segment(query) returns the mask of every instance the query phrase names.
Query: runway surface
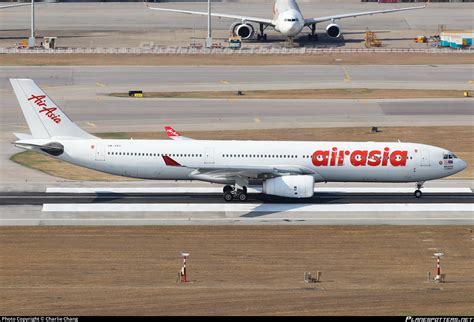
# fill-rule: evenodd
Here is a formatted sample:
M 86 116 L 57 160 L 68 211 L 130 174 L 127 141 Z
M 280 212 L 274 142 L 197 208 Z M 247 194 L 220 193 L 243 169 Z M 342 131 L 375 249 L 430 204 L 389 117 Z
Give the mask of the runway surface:
M 223 200 L 222 193 L 203 192 L 199 193 L 127 193 L 102 192 L 94 193 L 36 193 L 27 192 L 23 193 L 0 193 L 0 205 L 40 205 L 45 203 L 54 204 L 65 204 L 69 203 L 84 204 L 112 203 L 125 204 L 135 203 L 152 204 L 220 204 L 239 205 L 238 201 L 228 203 Z M 474 196 L 473 192 L 437 193 L 424 192 L 423 197 L 418 199 L 413 197 L 413 193 L 391 193 L 337 192 L 322 192 L 318 191 L 313 198 L 299 199 L 272 197 L 254 193 L 249 193 L 249 199 L 246 203 L 258 204 L 262 203 L 269 204 L 287 204 L 291 205 L 312 204 L 391 204 L 395 203 L 412 204 L 470 203 L 474 203 Z
M 196 187 L 186 188 L 166 187 L 141 189 L 133 188 L 96 187 L 92 188 L 69 188 L 53 187 L 44 192 L 4 192 L 0 194 L 0 225 L 192 225 L 265 224 L 344 224 L 355 225 L 388 224 L 413 224 L 426 225 L 449 224 L 474 224 L 474 194 L 470 188 L 451 187 L 447 188 L 425 188 L 423 198 L 416 199 L 409 188 L 370 187 L 320 188 L 313 198 L 299 200 L 258 194 L 258 189 L 250 189 L 248 202 L 225 202 L 219 192 L 220 188 L 206 188 Z

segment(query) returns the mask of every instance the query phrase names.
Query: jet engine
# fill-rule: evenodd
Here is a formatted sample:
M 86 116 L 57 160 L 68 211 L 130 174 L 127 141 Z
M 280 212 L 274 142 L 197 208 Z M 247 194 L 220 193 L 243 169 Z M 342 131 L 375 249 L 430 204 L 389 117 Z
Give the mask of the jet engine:
M 288 176 L 283 176 L 265 180 L 263 183 L 263 193 L 273 195 L 284 197 L 295 198 L 308 198 L 313 196 L 314 192 L 314 178 L 309 175 L 286 175 Z
M 239 36 L 243 39 L 249 39 L 253 36 L 254 32 L 254 29 L 252 25 L 244 23 L 236 23 L 231 26 L 231 32 L 232 32 L 234 36 Z
M 339 26 L 338 25 L 333 23 L 334 24 L 331 24 L 326 27 L 326 31 L 327 35 L 331 38 L 337 38 L 341 35 L 341 31 Z

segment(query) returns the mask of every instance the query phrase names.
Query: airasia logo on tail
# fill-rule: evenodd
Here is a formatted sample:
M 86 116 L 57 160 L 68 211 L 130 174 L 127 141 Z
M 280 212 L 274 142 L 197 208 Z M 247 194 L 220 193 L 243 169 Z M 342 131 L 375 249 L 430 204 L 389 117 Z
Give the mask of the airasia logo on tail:
M 55 107 L 48 107 L 45 101 L 46 96 L 44 95 L 31 95 L 31 96 L 32 97 L 28 98 L 28 101 L 34 100 L 33 103 L 40 109 L 38 113 L 43 113 L 54 122 L 57 124 L 61 124 L 61 120 L 60 115 L 53 113 L 59 108 Z
M 169 136 L 180 136 L 180 134 L 175 131 L 175 130 L 171 128 L 167 128 L 166 130 Z
M 317 167 L 326 166 L 343 166 L 347 157 L 350 161 L 351 165 L 356 167 L 363 166 L 388 166 L 388 164 L 394 167 L 406 166 L 406 162 L 408 155 L 408 151 L 395 150 L 391 152 L 389 148 L 385 147 L 383 151 L 379 150 L 356 150 L 352 151 L 346 150 L 338 150 L 337 147 L 333 147 L 331 151 L 327 150 L 318 150 L 313 153 L 312 160 L 313 165 Z

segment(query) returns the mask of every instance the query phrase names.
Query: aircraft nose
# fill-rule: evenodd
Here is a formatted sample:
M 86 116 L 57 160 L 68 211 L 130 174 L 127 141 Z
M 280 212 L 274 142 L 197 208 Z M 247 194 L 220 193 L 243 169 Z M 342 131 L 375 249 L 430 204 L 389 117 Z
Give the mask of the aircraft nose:
M 467 164 L 464 160 L 460 159 L 458 159 L 459 168 L 459 172 L 460 171 L 464 170 L 467 166 Z

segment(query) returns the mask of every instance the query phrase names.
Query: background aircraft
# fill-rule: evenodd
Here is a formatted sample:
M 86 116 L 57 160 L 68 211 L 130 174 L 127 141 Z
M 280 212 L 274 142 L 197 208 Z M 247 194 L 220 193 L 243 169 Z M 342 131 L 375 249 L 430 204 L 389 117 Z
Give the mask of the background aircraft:
M 326 28 L 327 35 L 332 38 L 338 38 L 341 34 L 341 28 L 333 21 L 346 18 L 377 14 L 419 9 L 425 8 L 426 5 L 422 6 L 372 11 L 342 14 L 312 18 L 304 18 L 295 0 L 276 0 L 273 7 L 273 18 L 269 19 L 229 14 L 211 13 L 211 16 L 222 18 L 236 19 L 241 21 L 232 24 L 230 29 L 234 36 L 239 36 L 243 39 L 249 39 L 255 34 L 255 29 L 251 23 L 255 23 L 259 25 L 259 31 L 256 39 L 266 41 L 268 36 L 263 32 L 270 26 L 274 29 L 290 39 L 301 33 L 304 27 L 309 27 L 311 31 L 308 37 L 315 40 L 317 39 L 316 30 L 316 24 L 329 21 L 331 22 Z M 200 15 L 208 15 L 208 12 L 203 12 L 152 7 L 147 5 L 149 9 L 161 11 Z
M 422 197 L 420 189 L 425 181 L 450 176 L 466 168 L 466 163 L 448 150 L 423 144 L 395 142 L 352 142 L 256 141 L 194 140 L 184 137 L 170 127 L 165 128 L 171 140 L 118 140 L 100 139 L 86 132 L 73 123 L 55 103 L 30 79 L 10 79 L 11 83 L 32 134 L 15 134 L 19 139 L 13 143 L 18 147 L 46 154 L 64 161 L 84 167 L 116 175 L 155 180 L 196 180 L 224 184 L 224 199 L 229 202 L 235 198 L 241 201 L 247 200 L 247 186 L 260 185 L 264 194 L 295 198 L 313 197 L 315 183 L 332 181 L 343 182 L 416 182 L 415 197 Z

